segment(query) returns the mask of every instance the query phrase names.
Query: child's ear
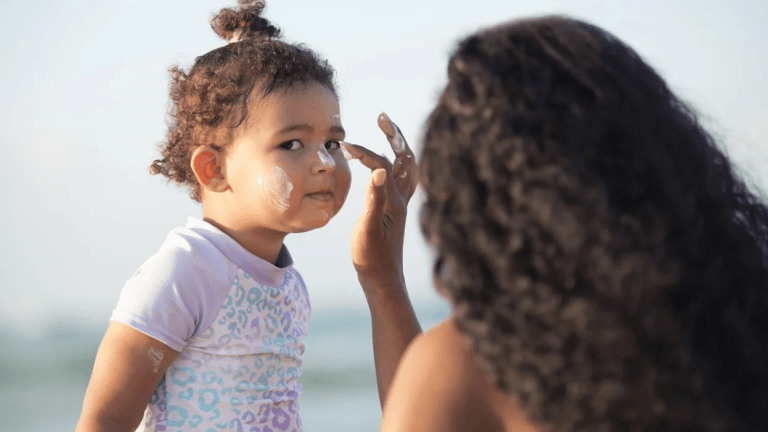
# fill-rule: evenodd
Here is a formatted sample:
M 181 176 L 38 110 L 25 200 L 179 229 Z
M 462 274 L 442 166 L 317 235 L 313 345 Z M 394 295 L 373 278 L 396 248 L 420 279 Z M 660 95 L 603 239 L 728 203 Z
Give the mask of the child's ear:
M 198 181 L 204 189 L 213 192 L 222 192 L 228 189 L 229 185 L 224 174 L 223 163 L 223 158 L 220 152 L 212 147 L 208 146 L 199 146 L 194 151 L 191 158 L 191 167 Z

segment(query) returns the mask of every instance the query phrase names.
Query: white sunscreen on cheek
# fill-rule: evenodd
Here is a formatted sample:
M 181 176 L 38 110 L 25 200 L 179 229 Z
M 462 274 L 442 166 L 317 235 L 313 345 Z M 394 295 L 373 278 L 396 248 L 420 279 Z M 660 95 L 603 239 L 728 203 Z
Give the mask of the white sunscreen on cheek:
M 319 149 L 318 152 L 318 156 L 321 162 L 324 166 L 333 167 L 335 167 L 335 162 L 325 148 L 324 144 L 322 144 Z
M 290 205 L 290 196 L 293 186 L 286 172 L 281 168 L 277 166 L 272 166 L 265 174 L 261 183 L 262 191 L 267 198 L 268 202 L 275 206 L 278 210 L 283 211 L 287 210 Z
M 163 350 L 155 349 L 154 347 L 150 347 L 147 354 L 147 357 L 152 367 L 152 372 L 154 373 L 158 372 L 161 363 L 164 356 Z

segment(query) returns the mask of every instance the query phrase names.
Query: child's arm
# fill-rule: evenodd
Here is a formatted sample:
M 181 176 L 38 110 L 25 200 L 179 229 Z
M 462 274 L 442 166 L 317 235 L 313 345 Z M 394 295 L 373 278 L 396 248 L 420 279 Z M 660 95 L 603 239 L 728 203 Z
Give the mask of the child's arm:
M 109 326 L 98 350 L 90 382 L 86 392 L 81 415 L 77 427 L 76 432 L 132 432 L 139 426 L 150 397 L 156 386 L 170 364 L 176 357 L 178 353 L 162 343 L 126 325 L 112 321 Z
M 368 303 L 372 318 L 373 348 L 379 398 L 383 407 L 399 361 L 409 344 L 422 331 L 407 293 L 403 273 L 403 245 L 407 205 L 418 183 L 418 171 L 413 153 L 403 138 L 399 129 L 383 114 L 379 118 L 379 126 L 387 136 L 396 156 L 393 164 L 387 159 L 360 146 L 344 143 L 346 150 L 374 172 L 367 187 L 365 207 L 353 230 L 351 245 L 353 262 Z

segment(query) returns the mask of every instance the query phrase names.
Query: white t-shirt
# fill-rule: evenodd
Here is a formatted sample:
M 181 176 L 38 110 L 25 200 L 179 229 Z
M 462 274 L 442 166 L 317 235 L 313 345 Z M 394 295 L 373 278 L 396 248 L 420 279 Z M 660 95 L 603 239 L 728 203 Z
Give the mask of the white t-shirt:
M 147 260 L 124 286 L 111 320 L 123 323 L 164 343 L 180 353 L 171 364 L 152 395 L 139 431 L 194 431 L 207 432 L 223 430 L 252 431 L 302 431 L 298 401 L 302 389 L 298 381 L 304 345 L 302 341 L 309 329 L 310 307 L 308 293 L 286 247 L 282 246 L 276 266 L 257 257 L 209 223 L 190 217 L 186 226 L 171 231 L 159 251 Z

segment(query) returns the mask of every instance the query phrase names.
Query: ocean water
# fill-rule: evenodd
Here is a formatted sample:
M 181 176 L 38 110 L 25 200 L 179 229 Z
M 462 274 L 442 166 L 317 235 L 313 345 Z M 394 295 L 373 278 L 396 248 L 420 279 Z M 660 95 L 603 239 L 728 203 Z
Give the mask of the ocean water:
M 0 329 L 0 411 L 3 415 L 0 427 L 1 432 L 71 432 L 75 428 L 96 352 L 107 323 L 102 326 L 85 325 L 81 321 L 70 319 L 50 324 L 45 331 L 33 338 L 18 336 L 9 328 Z M 358 432 L 377 431 L 381 414 L 376 385 L 372 347 L 370 317 L 365 309 L 318 309 L 313 310 L 310 333 L 305 340 L 306 345 L 300 381 L 304 390 L 299 400 L 305 432 Z M 426 329 L 448 316 L 448 307 L 443 303 L 434 302 L 416 309 L 422 327 Z

